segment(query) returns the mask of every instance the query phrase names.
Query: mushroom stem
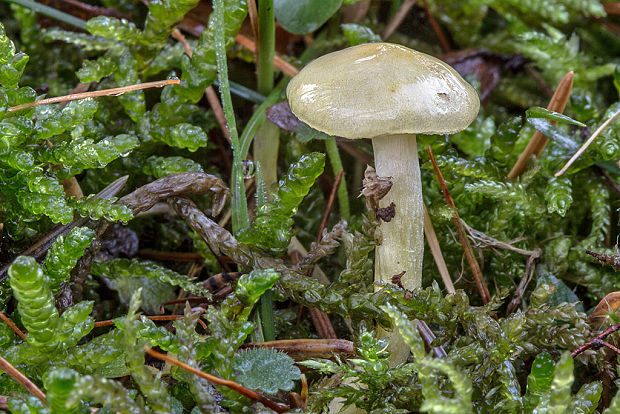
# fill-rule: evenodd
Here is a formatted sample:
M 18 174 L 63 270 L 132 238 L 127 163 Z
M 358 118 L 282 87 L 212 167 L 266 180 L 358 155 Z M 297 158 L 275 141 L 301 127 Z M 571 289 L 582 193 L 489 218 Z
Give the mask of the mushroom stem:
M 391 283 L 392 276 L 405 272 L 401 279 L 401 283 L 405 289 L 413 289 L 421 287 L 421 276 L 424 244 L 423 227 L 424 222 L 420 172 L 419 168 L 417 151 L 416 136 L 412 134 L 378 136 L 372 139 L 375 159 L 375 169 L 378 176 L 392 178 L 392 187 L 385 197 L 380 201 L 380 208 L 388 207 L 391 203 L 395 203 L 395 214 L 390 222 L 381 222 L 380 227 L 382 238 L 381 245 L 377 246 L 375 265 L 375 282 Z
M 395 216 L 388 222 L 382 221 L 379 228 L 381 232 L 381 244 L 377 247 L 375 257 L 375 282 L 391 283 L 392 276 L 405 272 L 401 279 L 403 287 L 410 290 L 421 287 L 422 269 L 424 243 L 423 226 L 424 221 L 420 171 L 419 167 L 416 138 L 414 134 L 378 136 L 372 139 L 375 159 L 375 169 L 378 175 L 384 177 L 392 177 L 392 187 L 388 193 L 380 202 L 380 208 L 388 207 L 393 202 L 395 206 Z M 410 352 L 409 348 L 396 330 L 386 335 L 390 339 L 391 364 L 395 365 L 405 362 Z

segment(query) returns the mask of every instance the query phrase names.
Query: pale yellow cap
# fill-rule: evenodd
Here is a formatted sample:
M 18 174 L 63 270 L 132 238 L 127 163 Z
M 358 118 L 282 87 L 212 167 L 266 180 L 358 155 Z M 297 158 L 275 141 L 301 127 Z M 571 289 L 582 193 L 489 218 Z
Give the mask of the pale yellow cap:
M 399 45 L 387 43 L 370 43 L 352 47 L 325 55 L 311 62 L 292 79 L 287 88 L 287 95 L 292 112 L 301 120 L 313 128 L 328 134 L 348 138 L 368 138 L 388 134 L 449 134 L 463 130 L 477 117 L 480 104 L 476 91 L 450 66 L 436 58 Z

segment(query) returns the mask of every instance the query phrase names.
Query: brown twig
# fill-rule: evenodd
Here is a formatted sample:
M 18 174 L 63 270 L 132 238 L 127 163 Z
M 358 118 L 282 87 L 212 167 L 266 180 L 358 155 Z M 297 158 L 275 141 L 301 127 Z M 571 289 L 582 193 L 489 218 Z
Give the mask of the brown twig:
M 394 32 L 400 25 L 411 9 L 415 4 L 417 0 L 404 0 L 401 4 L 398 10 L 394 15 L 388 23 L 381 36 L 382 40 L 387 40 Z
M 181 82 L 177 79 L 166 79 L 168 80 L 149 82 L 104 90 L 72 94 L 63 96 L 44 99 L 30 103 L 15 106 L 7 109 L 7 112 L 13 112 L 34 107 L 48 104 L 72 101 L 77 100 L 107 96 L 119 95 L 128 92 L 158 87 L 160 88 L 167 85 L 178 84 Z
M 274 66 L 286 75 L 291 77 L 295 76 L 298 71 L 298 69 L 275 54 L 274 59 Z M 252 40 L 241 34 L 238 34 L 235 39 L 237 43 L 244 47 L 253 53 L 256 53 L 256 44 Z
M 45 394 L 31 381 L 23 374 L 12 365 L 6 360 L 0 356 L 0 369 L 6 373 L 17 382 L 32 394 L 44 403 L 47 407 L 48 405 Z
M 172 321 L 182 319 L 184 318 L 184 315 L 155 315 L 153 316 L 144 316 L 148 319 L 156 322 L 159 321 Z M 93 323 L 95 328 L 114 325 L 114 319 L 110 320 L 101 321 Z M 198 316 L 202 313 L 203 309 L 198 307 L 199 311 L 192 311 L 193 316 Z M 202 322 L 199 318 L 198 322 L 206 329 L 207 328 L 203 321 Z M 140 319 L 139 315 L 136 319 Z
M 304 360 L 312 358 L 322 358 L 327 359 L 332 358 L 336 354 L 343 355 L 351 357 L 356 355 L 355 347 L 352 341 L 338 339 L 293 339 L 289 340 L 281 340 L 244 344 L 241 348 L 265 348 L 274 349 L 287 354 L 296 360 Z
M 424 0 L 422 0 L 426 12 L 429 19 L 429 23 L 430 23 L 438 38 L 445 52 L 451 52 L 451 47 L 449 43 L 440 26 L 436 20 L 429 7 L 427 2 Z
M 316 240 L 317 245 L 321 241 L 322 235 L 332 210 L 337 192 L 343 177 L 344 171 L 342 168 L 338 173 L 333 185 L 331 191 L 326 208 L 323 215 L 319 228 Z
M 529 160 L 532 155 L 539 157 L 548 142 L 548 138 L 536 130 L 531 139 L 526 147 L 509 173 L 506 179 L 511 180 L 523 174 Z M 548 110 L 563 113 L 571 93 L 574 77 L 574 71 L 569 71 L 558 85 L 551 99 L 547 108 Z M 554 121 L 549 121 L 553 124 L 557 123 Z
M 261 395 L 254 391 L 248 389 L 233 381 L 222 379 L 202 371 L 167 355 L 154 351 L 151 347 L 145 346 L 145 352 L 154 357 L 179 367 L 191 373 L 209 381 L 215 384 L 227 387 L 236 392 L 252 400 L 260 402 L 267 407 L 279 413 L 283 413 L 289 410 L 289 407 L 283 404 L 271 400 Z
M 436 337 L 432 331 L 428 326 L 425 321 L 421 320 L 417 320 L 417 328 L 419 333 L 426 345 L 428 347 L 433 350 L 433 352 L 437 358 L 447 358 L 447 354 L 442 345 L 436 347 L 432 345 Z
M 208 86 L 205 90 L 205 94 L 208 102 L 213 111 L 219 126 L 222 131 L 224 136 L 230 145 L 231 142 L 230 133 L 222 106 L 217 94 L 212 86 Z
M 26 336 L 13 322 L 13 321 L 1 312 L 0 313 L 0 319 L 1 319 L 9 326 L 11 330 L 17 334 L 23 341 L 27 341 Z
M 429 214 L 424 203 L 424 232 L 433 257 L 447 292 L 451 294 L 455 293 L 455 289 L 445 261 Z
M 620 110 L 615 113 L 608 119 L 600 125 L 597 129 L 584 143 L 578 150 L 560 170 L 553 175 L 556 177 L 561 176 L 581 155 L 587 148 L 602 132 L 606 128 L 617 120 L 620 116 Z
M 442 174 L 435 160 L 430 144 L 427 148 L 428 153 L 432 164 L 439 181 L 447 203 L 453 210 L 453 219 L 459 239 L 463 247 L 466 258 L 469 264 L 475 279 L 476 285 L 480 294 L 483 304 L 487 304 L 490 300 L 490 294 L 478 263 L 476 259 L 466 234 L 456 207 L 448 189 Z
M 608 328 L 599 334 L 595 337 L 584 344 L 580 346 L 571 352 L 571 357 L 575 358 L 577 356 L 587 350 L 593 347 L 598 347 L 601 343 L 606 338 L 620 329 L 620 322 Z

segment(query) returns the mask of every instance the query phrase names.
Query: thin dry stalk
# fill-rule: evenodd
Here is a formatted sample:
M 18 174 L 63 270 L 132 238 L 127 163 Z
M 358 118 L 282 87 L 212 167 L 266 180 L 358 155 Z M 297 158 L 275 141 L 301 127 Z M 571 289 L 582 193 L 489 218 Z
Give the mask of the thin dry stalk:
M 0 319 L 6 323 L 9 326 L 11 330 L 17 334 L 23 341 L 27 340 L 25 335 L 13 322 L 13 321 L 1 312 L 0 313 Z
M 178 79 L 168 79 L 166 80 L 150 82 L 97 91 L 80 93 L 51 98 L 44 99 L 30 103 L 15 106 L 7 109 L 7 112 L 13 112 L 34 107 L 48 104 L 72 101 L 77 100 L 107 96 L 114 96 L 123 94 L 128 92 L 158 87 L 160 88 L 169 85 L 181 83 Z
M 217 94 L 212 86 L 208 86 L 205 90 L 205 94 L 208 102 L 213 111 L 219 126 L 222 131 L 224 136 L 229 144 L 231 144 L 231 140 L 230 133 L 222 106 Z
M 295 67 L 278 56 L 276 54 L 274 57 L 274 66 L 286 75 L 290 77 L 295 76 L 298 71 Z M 238 34 L 235 39 L 237 43 L 244 47 L 253 53 L 256 53 L 257 49 L 256 44 L 252 40 L 241 34 Z
M 450 294 L 455 294 L 455 289 L 445 262 L 430 216 L 424 203 L 424 232 L 432 254 L 441 277 L 447 292 Z
M 451 52 L 451 46 L 443 32 L 440 26 L 436 20 L 429 7 L 427 1 L 423 0 L 423 4 L 431 25 L 437 36 L 445 52 Z
M 318 232 L 316 240 L 317 245 L 321 241 L 322 235 L 325 228 L 333 207 L 336 195 L 344 174 L 344 170 L 341 169 L 338 174 L 332 188 L 325 211 L 322 218 Z
M 614 122 L 620 117 L 620 111 L 618 111 L 602 124 L 579 149 L 569 160 L 564 166 L 561 170 L 555 173 L 555 177 L 558 177 L 565 173 L 568 168 L 578 159 L 587 148 L 602 132 L 605 129 Z
M 17 382 L 27 390 L 33 395 L 43 402 L 47 407 L 48 405 L 45 394 L 31 381 L 23 374 L 12 365 L 8 361 L 1 357 L 0 358 L 0 369 L 6 373 Z
M 144 316 L 148 319 L 156 322 L 167 321 L 172 321 L 182 319 L 184 318 L 184 315 L 155 315 L 153 316 Z M 106 326 L 110 326 L 114 324 L 114 319 L 110 320 L 100 321 L 94 323 L 94 328 L 102 327 Z M 192 312 L 193 317 L 198 317 L 205 309 L 199 308 L 195 308 Z M 198 321 L 206 330 L 206 325 L 204 325 L 204 322 L 199 319 Z M 135 319 L 140 320 L 140 316 Z
M 571 357 L 575 358 L 577 356 L 587 350 L 593 347 L 597 347 L 599 345 L 603 345 L 601 342 L 609 336 L 619 330 L 620 330 L 620 322 L 608 328 L 589 341 L 573 350 L 571 353 Z
M 476 259 L 472 248 L 467 237 L 456 207 L 448 189 L 442 174 L 436 162 L 432 151 L 430 145 L 426 147 L 432 164 L 439 181 L 447 203 L 453 209 L 453 220 L 461 245 L 462 243 L 466 258 L 469 264 L 475 279 L 476 285 L 481 297 L 483 304 L 487 304 L 490 300 L 490 294 L 479 265 Z
M 254 391 L 248 389 L 233 381 L 222 379 L 202 371 L 171 357 L 155 351 L 151 347 L 145 346 L 145 352 L 154 357 L 179 367 L 193 374 L 209 381 L 215 384 L 227 387 L 236 392 L 254 401 L 258 401 L 267 407 L 279 413 L 283 413 L 291 409 L 288 406 L 271 400 L 261 395 Z
M 354 343 L 350 341 L 341 339 L 292 339 L 288 340 L 281 340 L 244 344 L 241 348 L 265 348 L 274 349 L 287 354 L 296 360 L 306 360 L 312 358 L 322 358 L 327 359 L 332 358 L 337 354 L 341 356 L 351 357 L 356 355 Z
M 404 0 L 398 10 L 391 19 L 388 23 L 381 36 L 383 40 L 387 40 L 401 24 L 411 9 L 415 4 L 417 0 Z
M 533 154 L 538 158 L 548 142 L 548 138 L 538 131 L 536 131 L 526 147 L 509 173 L 506 179 L 511 180 L 521 175 L 525 170 L 528 162 Z M 564 77 L 557 87 L 551 99 L 547 108 L 548 110 L 560 113 L 564 111 L 572 90 L 574 76 L 574 72 L 570 70 Z M 553 125 L 557 122 L 551 121 Z

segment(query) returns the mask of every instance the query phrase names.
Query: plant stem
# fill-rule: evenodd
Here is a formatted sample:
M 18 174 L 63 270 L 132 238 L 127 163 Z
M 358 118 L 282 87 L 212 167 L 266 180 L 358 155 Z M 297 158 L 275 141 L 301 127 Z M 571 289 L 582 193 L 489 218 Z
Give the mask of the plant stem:
M 325 140 L 326 150 L 333 170 L 334 178 L 343 168 L 342 163 L 336 141 L 334 137 L 330 137 Z M 341 217 L 349 222 L 350 214 L 348 191 L 344 175 L 338 189 L 338 200 Z
M 274 70 L 273 59 L 275 51 L 275 26 L 273 0 L 258 0 L 259 24 L 259 38 L 257 58 L 257 89 L 260 94 L 266 95 L 273 89 L 274 83 Z M 277 183 L 277 167 L 279 140 L 279 128 L 275 125 L 271 123 L 265 123 L 259 130 L 254 143 L 254 159 L 262 164 L 263 172 L 263 177 L 268 190 Z
M 265 112 L 266 108 L 278 102 L 283 91 L 288 83 L 288 79 L 284 78 L 279 83 L 269 94 L 265 99 L 262 104 L 257 107 L 249 121 L 247 123 L 244 130 L 241 135 L 240 140 L 241 149 L 240 154 L 242 158 L 246 157 L 253 139 L 261 125 L 265 122 L 266 118 Z
M 266 95 L 274 88 L 274 70 L 273 59 L 275 52 L 275 22 L 273 0 L 258 0 L 258 25 L 259 37 L 257 59 L 257 89 L 260 94 Z M 256 136 L 254 144 L 254 159 L 261 167 L 263 185 L 267 190 L 266 194 L 269 198 L 269 192 L 277 183 L 277 166 L 279 147 L 279 128 L 271 122 L 265 122 L 260 128 Z M 260 300 L 260 313 L 262 333 L 265 341 L 271 341 L 275 339 L 275 331 L 273 313 L 273 292 L 269 290 L 263 294 Z
M 80 29 L 85 30 L 85 25 L 86 21 L 69 14 L 56 9 L 34 1 L 32 0 L 6 0 L 8 1 L 30 9 L 38 13 Z
M 245 157 L 240 150 L 241 150 L 231 97 L 229 84 L 225 41 L 224 18 L 224 7 L 223 0 L 214 0 L 213 4 L 214 8 L 214 16 L 216 20 L 215 31 L 215 44 L 216 58 L 222 103 L 227 122 L 230 135 L 233 152 L 233 162 L 231 178 L 232 198 L 232 221 L 233 233 L 236 235 L 242 229 L 249 227 L 249 221 L 243 176 L 242 162 Z
M 273 314 L 273 290 L 270 289 L 263 294 L 260 301 L 260 306 L 261 324 L 264 341 L 271 341 L 275 340 L 275 328 Z

